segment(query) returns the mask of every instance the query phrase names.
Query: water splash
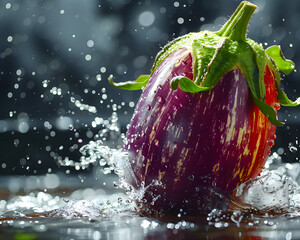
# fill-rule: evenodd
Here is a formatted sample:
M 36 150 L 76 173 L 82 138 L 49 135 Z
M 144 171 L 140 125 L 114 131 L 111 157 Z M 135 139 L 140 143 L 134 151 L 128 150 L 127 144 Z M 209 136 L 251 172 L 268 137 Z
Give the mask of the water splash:
M 300 203 L 300 189 L 299 185 L 300 175 L 300 167 L 299 163 L 290 164 L 290 163 L 283 164 L 280 157 L 277 153 L 273 153 L 269 158 L 266 164 L 266 168 L 259 176 L 244 183 L 236 189 L 235 195 L 239 200 L 248 205 L 253 209 L 263 212 L 267 212 L 270 211 L 277 214 L 288 213 L 291 215 L 299 215 Z
M 300 188 L 298 184 L 300 180 L 300 163 L 288 164 L 283 164 L 281 158 L 277 153 L 273 153 L 268 159 L 266 163 L 265 168 L 259 176 L 244 183 L 233 192 L 233 197 L 229 199 L 227 196 L 219 196 L 228 202 L 232 207 L 228 210 L 213 209 L 207 216 L 208 223 L 213 225 L 218 228 L 222 228 L 227 227 L 233 224 L 239 227 L 243 224 L 254 225 L 257 223 L 257 219 L 285 215 L 291 217 L 298 217 L 300 208 Z M 154 180 L 147 187 L 143 181 L 135 187 L 127 183 L 127 177 L 135 178 L 129 162 L 128 153 L 119 149 L 114 149 L 107 146 L 101 140 L 97 141 L 93 141 L 82 147 L 80 151 L 83 155 L 80 163 L 81 167 L 93 163 L 98 162 L 104 174 L 116 173 L 119 177 L 119 181 L 114 184 L 116 188 L 120 188 L 126 191 L 127 197 L 126 202 L 134 209 L 136 205 L 133 203 L 141 204 L 146 191 L 150 186 L 160 186 L 160 182 Z M 188 217 L 179 213 L 178 218 L 179 221 L 183 217 Z M 275 224 L 271 221 L 267 221 L 263 223 L 269 225 Z M 143 205 L 137 206 L 141 210 L 143 210 Z M 153 204 L 155 204 L 155 197 L 153 197 Z
M 290 216 L 298 216 L 297 212 L 300 208 L 300 188 L 298 184 L 300 181 L 300 163 L 288 164 L 283 164 L 281 158 L 277 153 L 273 153 L 266 162 L 264 171 L 259 176 L 244 183 L 233 192 L 233 197 L 229 199 L 225 196 L 219 196 L 225 200 L 223 201 L 230 202 L 231 207 L 229 219 L 233 222 L 239 225 L 248 211 L 259 212 L 263 213 L 270 212 L 278 214 L 289 213 Z M 78 169 L 83 169 L 92 164 L 101 168 L 102 173 L 107 174 L 116 173 L 120 179 L 113 184 L 117 188 L 124 189 L 128 197 L 127 201 L 140 204 L 139 209 L 143 209 L 142 203 L 144 195 L 149 187 L 161 186 L 160 182 L 154 179 L 147 187 L 144 182 L 139 183 L 131 167 L 130 161 L 128 153 L 120 148 L 113 148 L 121 145 L 126 140 L 118 125 L 118 117 L 116 112 L 114 112 L 109 121 L 99 118 L 95 119 L 95 124 L 102 124 L 106 127 L 100 132 L 98 141 L 91 141 L 79 149 L 82 155 L 79 162 L 66 159 L 60 163 L 64 166 L 72 166 Z M 135 186 L 128 184 L 128 179 L 135 179 Z M 153 195 L 153 200 L 151 204 L 153 205 L 158 196 Z M 214 219 L 215 213 L 208 218 Z
M 79 151 L 81 152 L 82 156 L 79 161 L 74 161 L 67 158 L 58 162 L 63 166 L 71 166 L 77 169 L 84 169 L 91 165 L 98 169 L 107 177 L 117 173 L 119 180 L 114 183 L 115 188 L 122 189 L 123 194 L 112 195 L 93 194 L 91 198 L 85 198 L 86 194 L 82 192 L 86 190 L 76 190 L 69 198 L 64 198 L 41 192 L 37 193 L 31 193 L 27 196 L 18 196 L 1 203 L 1 217 L 4 218 L 8 216 L 19 217 L 26 217 L 28 213 L 42 213 L 49 212 L 49 217 L 76 218 L 96 219 L 100 217 L 109 217 L 123 213 L 137 214 L 136 208 L 143 210 L 143 198 L 149 187 L 162 185 L 159 181 L 153 180 L 150 185 L 145 185 L 145 182 L 138 183 L 134 186 L 128 184 L 127 178 L 136 178 L 134 173 L 131 168 L 129 156 L 127 152 L 122 150 L 121 147 L 125 138 L 120 129 L 118 122 L 118 116 L 116 110 L 108 120 L 96 117 L 93 122 L 96 126 L 100 125 L 104 127 L 98 134 L 98 139 L 82 146 Z M 271 220 L 276 216 L 298 217 L 300 208 L 300 165 L 299 163 L 289 164 L 282 163 L 281 157 L 277 153 L 273 153 L 266 162 L 264 171 L 259 176 L 244 183 L 233 192 L 233 197 L 229 199 L 227 196 L 219 195 L 231 206 L 229 210 L 214 209 L 205 216 L 204 218 L 208 225 L 212 225 L 217 228 L 226 228 L 230 226 L 236 226 L 264 224 L 270 226 L 276 224 Z M 188 225 L 181 219 L 190 217 L 179 212 L 177 216 L 173 217 L 168 229 L 177 229 Z M 141 223 L 142 228 L 147 228 L 152 225 L 151 221 Z M 155 204 L 155 201 L 158 196 L 153 196 L 153 200 L 151 204 Z M 193 220 L 196 222 L 200 219 L 203 219 L 203 215 Z M 79 191 L 81 191 L 80 197 L 76 197 Z M 188 178 L 193 181 L 193 175 Z M 71 125 L 70 130 L 75 129 Z
M 94 121 L 92 121 L 92 126 L 96 127 L 100 125 L 103 127 L 99 132 L 96 137 L 99 139 L 95 141 L 90 141 L 89 143 L 82 146 L 79 150 L 82 155 L 79 162 L 68 158 L 68 157 L 62 159 L 57 163 L 61 166 L 75 167 L 76 170 L 82 169 L 86 169 L 89 165 L 94 164 L 98 164 L 102 167 L 104 167 L 104 170 L 107 174 L 112 172 L 113 168 L 113 158 L 117 158 L 121 153 L 119 149 L 115 149 L 112 147 L 121 146 L 125 135 L 121 133 L 120 128 L 118 122 L 118 117 L 117 112 L 114 111 L 112 114 L 110 119 L 104 120 L 103 118 L 95 117 Z M 69 130 L 74 130 L 73 124 L 69 126 Z M 102 143 L 105 142 L 105 144 Z

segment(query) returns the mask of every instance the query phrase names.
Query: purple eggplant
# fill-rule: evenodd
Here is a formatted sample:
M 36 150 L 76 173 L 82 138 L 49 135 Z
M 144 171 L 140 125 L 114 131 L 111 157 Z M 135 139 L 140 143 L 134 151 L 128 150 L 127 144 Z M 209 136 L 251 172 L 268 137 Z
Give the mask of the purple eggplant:
M 158 54 L 150 75 L 143 75 L 133 82 L 115 83 L 110 79 L 111 84 L 117 87 L 132 90 L 144 88 L 128 129 L 124 151 L 128 152 L 128 162 L 130 170 L 125 179 L 133 188 L 143 190 L 143 195 L 137 199 L 139 209 L 145 214 L 159 216 L 163 213 L 173 213 L 198 214 L 216 207 L 227 208 L 224 198 L 243 182 L 259 174 L 274 142 L 276 126 L 284 124 L 277 119 L 277 111 L 281 104 L 294 107 L 298 104 L 289 100 L 280 88 L 280 78 L 278 68 L 286 74 L 290 73 L 294 66 L 292 62 L 284 58 L 278 46 L 271 47 L 265 51 L 260 45 L 246 38 L 246 29 L 250 18 L 256 6 L 248 2 L 242 2 L 230 19 L 218 32 L 212 33 L 207 31 L 189 34 L 172 41 Z

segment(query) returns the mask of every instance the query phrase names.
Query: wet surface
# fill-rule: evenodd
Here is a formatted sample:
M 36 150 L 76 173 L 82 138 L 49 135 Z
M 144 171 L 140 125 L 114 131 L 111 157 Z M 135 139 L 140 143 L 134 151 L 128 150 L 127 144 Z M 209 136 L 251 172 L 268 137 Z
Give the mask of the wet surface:
M 16 221 L 15 224 L 23 227 L 16 229 L 12 227 L 7 227 L 3 232 L 3 226 L 0 235 L 2 239 L 89 239 L 124 239 L 128 240 L 143 239 L 299 239 L 300 235 L 299 226 L 299 219 L 295 220 L 277 220 L 281 227 L 269 226 L 265 223 L 257 227 L 248 226 L 242 227 L 228 227 L 221 229 L 214 227 L 210 227 L 183 221 L 174 225 L 161 223 L 150 219 L 131 216 L 119 216 L 111 219 L 98 219 L 93 221 L 77 220 L 65 220 L 57 219 L 53 220 L 45 219 L 35 219 L 35 223 L 29 222 L 31 226 L 27 226 L 26 221 Z
M 113 174 L 104 174 L 96 171 L 89 174 L 84 174 L 80 177 L 72 175 L 45 175 L 37 177 L 1 177 L 0 226 L 0 239 L 300 239 L 300 222 L 299 211 L 300 201 L 297 182 L 300 164 L 282 164 L 278 158 L 268 160 L 267 166 L 270 170 L 266 170 L 262 176 L 243 186 L 236 192 L 237 197 L 232 199 L 232 206 L 230 211 L 223 211 L 215 209 L 209 213 L 198 216 L 164 216 L 160 219 L 143 216 L 135 210 L 135 206 L 128 195 L 123 190 L 113 187 L 114 183 L 118 178 Z M 40 184 L 41 188 L 47 187 L 43 190 L 36 189 L 36 183 Z M 60 187 L 54 187 L 53 182 L 60 182 Z M 4 188 L 10 185 L 10 191 Z M 286 195 L 279 194 L 286 190 Z M 259 198 L 255 197 L 258 193 L 260 194 Z M 19 185 L 18 189 L 13 187 Z

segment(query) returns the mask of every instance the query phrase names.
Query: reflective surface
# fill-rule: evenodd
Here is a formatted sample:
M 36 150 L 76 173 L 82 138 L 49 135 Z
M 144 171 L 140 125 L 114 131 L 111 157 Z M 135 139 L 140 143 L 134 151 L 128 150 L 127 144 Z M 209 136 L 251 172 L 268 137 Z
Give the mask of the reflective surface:
M 117 216 L 109 219 L 105 218 L 97 219 L 93 221 L 56 219 L 36 219 L 36 223 L 20 221 L 14 223 L 20 227 L 17 229 L 12 227 L 3 229 L 2 226 L 0 235 L 1 239 L 7 239 L 11 238 L 20 239 L 106 239 L 114 240 L 123 239 L 129 240 L 142 239 L 281 239 L 299 239 L 300 235 L 299 224 L 299 219 L 288 220 L 284 219 L 275 219 L 278 225 L 268 226 L 268 224 L 263 223 L 259 226 L 254 227 L 250 226 L 244 226 L 238 227 L 234 226 L 221 229 L 215 227 L 198 224 L 192 224 L 188 222 L 181 222 L 174 225 L 158 222 L 151 219 L 129 216 Z
M 255 195 L 258 191 L 257 189 L 273 182 L 273 187 L 277 187 L 277 192 L 281 191 L 282 187 L 279 178 L 275 184 L 274 179 L 268 179 L 261 183 L 259 179 L 250 185 L 241 188 L 244 204 L 239 206 L 235 205 L 231 211 L 225 212 L 215 209 L 206 215 L 196 216 L 165 216 L 160 220 L 141 216 L 135 209 L 135 205 L 123 191 L 112 186 L 117 179 L 113 174 L 103 175 L 96 171 L 92 174 L 81 175 L 82 181 L 73 176 L 57 175 L 47 175 L 34 178 L 30 177 L 15 177 L 1 178 L 1 196 L 3 200 L 0 201 L 0 239 L 7 239 L 120 239 L 228 239 L 300 239 L 300 231 L 299 202 L 295 203 L 300 194 L 296 192 L 297 187 L 281 200 L 294 198 L 293 208 L 277 210 L 284 205 L 269 204 L 270 198 L 276 196 L 265 189 L 265 195 L 261 195 L 261 202 L 250 202 L 249 194 Z M 50 186 L 48 181 L 51 176 L 52 182 L 59 181 L 60 187 L 41 191 L 33 188 L 36 181 Z M 298 179 L 297 170 L 300 165 L 289 166 L 283 164 L 277 166 L 276 171 L 290 168 L 290 174 L 285 172 L 287 178 L 293 175 Z M 3 188 L 7 183 L 13 191 L 13 185 L 20 186 L 18 190 L 14 193 Z M 263 202 L 268 203 L 267 209 L 262 207 Z M 233 199 L 231 203 L 237 203 L 237 199 Z M 274 169 L 274 163 L 269 162 Z M 256 209 L 261 206 L 261 210 Z M 98 176 L 97 180 L 94 175 Z

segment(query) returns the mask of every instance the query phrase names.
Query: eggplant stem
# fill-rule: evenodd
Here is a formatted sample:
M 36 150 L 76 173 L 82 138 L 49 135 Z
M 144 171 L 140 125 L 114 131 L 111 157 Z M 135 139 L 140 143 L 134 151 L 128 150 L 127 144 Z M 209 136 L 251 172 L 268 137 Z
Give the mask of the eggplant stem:
M 233 40 L 236 41 L 246 41 L 247 27 L 250 19 L 257 7 L 257 6 L 253 4 L 246 1 L 243 1 L 238 7 L 231 17 L 224 25 L 216 34 L 222 37 L 228 37 Z

